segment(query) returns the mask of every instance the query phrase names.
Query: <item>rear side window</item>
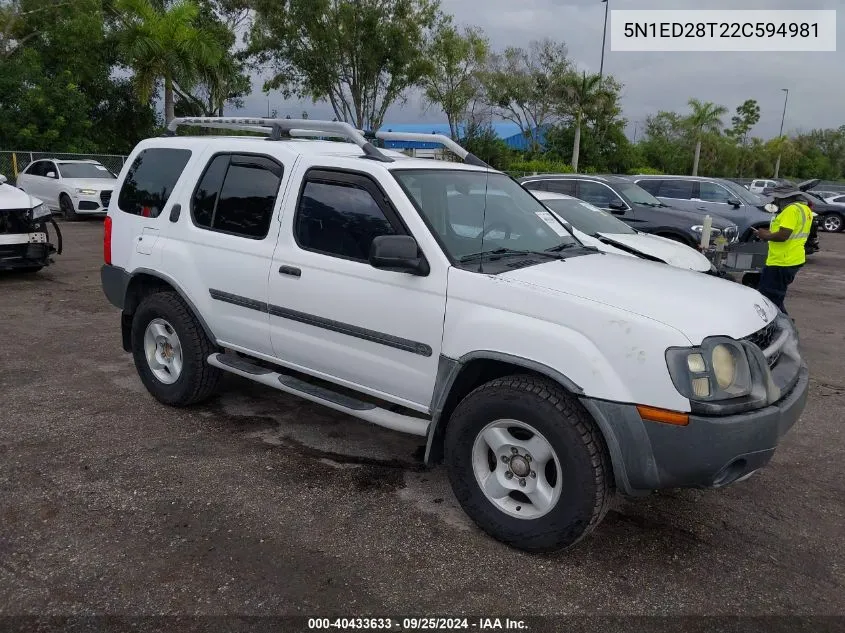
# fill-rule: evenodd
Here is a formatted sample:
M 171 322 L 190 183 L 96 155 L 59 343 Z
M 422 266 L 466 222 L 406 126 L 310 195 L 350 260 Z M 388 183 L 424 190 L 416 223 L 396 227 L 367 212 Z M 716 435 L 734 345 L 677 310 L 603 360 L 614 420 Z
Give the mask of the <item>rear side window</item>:
M 134 160 L 121 187 L 118 200 L 118 206 L 123 212 L 146 217 L 158 217 L 164 208 L 191 155 L 190 150 L 162 148 L 155 148 L 142 151 Z
M 192 202 L 192 216 L 195 225 L 201 228 L 254 239 L 262 239 L 267 236 L 283 174 L 283 167 L 270 157 L 242 154 L 223 154 L 213 158 L 206 169 L 194 194 Z
M 367 187 L 350 180 L 346 182 L 330 182 L 308 181 L 302 192 L 295 220 L 294 230 L 297 243 L 301 248 L 348 259 L 367 261 L 372 241 L 376 236 L 396 234 L 396 230 Z
M 657 194 L 658 196 L 673 199 L 683 199 L 688 200 L 693 197 L 693 193 L 694 181 L 688 180 L 666 180 L 662 182 Z
M 654 180 L 648 179 L 650 180 L 641 180 L 636 182 L 637 185 L 652 195 L 657 196 L 660 186 L 663 181 L 655 179 Z

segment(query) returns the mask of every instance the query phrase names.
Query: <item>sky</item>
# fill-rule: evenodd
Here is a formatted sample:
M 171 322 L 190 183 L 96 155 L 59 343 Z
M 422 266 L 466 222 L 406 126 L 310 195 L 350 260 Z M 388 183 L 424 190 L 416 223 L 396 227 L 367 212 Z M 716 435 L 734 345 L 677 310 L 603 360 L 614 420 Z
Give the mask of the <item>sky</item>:
M 777 136 L 783 114 L 785 93 L 781 89 L 790 89 L 783 131 L 790 134 L 817 128 L 836 127 L 845 124 L 845 45 L 840 38 L 837 52 L 679 53 L 612 52 L 609 25 L 604 71 L 623 83 L 622 102 L 630 136 L 640 135 L 646 117 L 660 110 L 685 112 L 690 98 L 722 104 L 731 111 L 724 119 L 727 126 L 735 108 L 747 99 L 756 99 L 761 107 L 761 119 L 751 134 L 765 138 Z M 453 15 L 457 24 L 479 26 L 486 32 L 494 51 L 510 46 L 526 46 L 532 41 L 548 37 L 566 43 L 571 58 L 579 68 L 591 72 L 599 72 L 605 5 L 599 0 L 441 0 L 442 9 Z M 611 13 L 614 9 L 837 9 L 837 31 L 842 32 L 845 21 L 845 0 L 609 0 Z M 412 93 L 404 106 L 394 106 L 388 112 L 385 123 L 404 123 L 445 121 L 445 116 L 435 108 L 424 109 L 418 96 Z M 282 115 L 298 117 L 304 108 L 312 118 L 333 117 L 331 109 L 322 104 L 285 102 L 277 92 L 269 95 L 270 105 Z M 261 80 L 256 76 L 253 95 L 247 98 L 243 114 L 267 114 L 268 96 L 261 92 Z

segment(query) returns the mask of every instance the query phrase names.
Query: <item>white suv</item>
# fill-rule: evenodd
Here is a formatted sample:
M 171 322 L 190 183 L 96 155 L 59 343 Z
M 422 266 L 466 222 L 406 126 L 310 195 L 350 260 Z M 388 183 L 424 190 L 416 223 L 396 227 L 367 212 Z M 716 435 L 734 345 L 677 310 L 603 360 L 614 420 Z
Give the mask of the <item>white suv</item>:
M 102 164 L 93 160 L 71 160 L 45 159 L 32 162 L 18 175 L 17 186 L 44 201 L 50 209 L 61 211 L 66 219 L 74 220 L 83 215 L 103 215 L 107 210 L 109 201 L 116 182 L 116 177 Z
M 715 277 L 586 248 L 538 201 L 513 179 L 492 169 L 444 136 L 423 135 L 450 148 L 464 163 L 416 159 L 374 147 L 361 133 L 345 123 L 267 119 L 176 119 L 170 124 L 236 128 L 269 132 L 269 138 L 171 136 L 141 141 L 123 168 L 105 221 L 103 284 L 105 295 L 122 311 L 123 349 L 132 353 L 143 385 L 161 402 L 180 407 L 211 397 L 225 371 L 385 427 L 427 438 L 426 463 L 445 459 L 454 492 L 465 511 L 492 536 L 526 550 L 551 550 L 573 545 L 600 522 L 615 489 L 632 496 L 665 487 L 719 487 L 746 477 L 769 462 L 779 441 L 804 410 L 809 377 L 791 321 L 756 291 Z M 378 132 L 376 138 L 421 140 L 421 136 Z M 304 135 L 345 138 L 353 143 L 290 138 Z

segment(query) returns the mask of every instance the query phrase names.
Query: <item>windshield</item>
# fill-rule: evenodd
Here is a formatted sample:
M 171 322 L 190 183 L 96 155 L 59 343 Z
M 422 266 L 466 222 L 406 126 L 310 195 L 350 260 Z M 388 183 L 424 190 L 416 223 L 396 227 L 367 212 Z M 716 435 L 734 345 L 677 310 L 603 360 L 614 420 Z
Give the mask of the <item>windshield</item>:
M 735 182 L 727 180 L 720 180 L 719 183 L 725 186 L 741 200 L 751 205 L 758 206 L 766 203 L 763 197 L 751 192 Z
M 618 191 L 629 200 L 632 204 L 639 204 L 655 206 L 663 206 L 663 203 L 640 186 L 633 183 L 629 185 L 621 185 L 617 187 Z
M 92 163 L 59 163 L 60 172 L 63 178 L 109 179 L 115 179 L 114 175 L 101 165 Z
M 575 199 L 547 199 L 541 201 L 547 206 L 567 221 L 576 229 L 591 236 L 601 233 L 606 234 L 635 234 L 634 230 L 623 222 L 617 219 L 610 214 L 586 202 Z
M 517 183 L 504 174 L 447 169 L 398 170 L 392 172 L 452 258 L 456 260 L 472 255 L 505 249 L 523 251 L 554 251 L 581 245 L 543 205 Z

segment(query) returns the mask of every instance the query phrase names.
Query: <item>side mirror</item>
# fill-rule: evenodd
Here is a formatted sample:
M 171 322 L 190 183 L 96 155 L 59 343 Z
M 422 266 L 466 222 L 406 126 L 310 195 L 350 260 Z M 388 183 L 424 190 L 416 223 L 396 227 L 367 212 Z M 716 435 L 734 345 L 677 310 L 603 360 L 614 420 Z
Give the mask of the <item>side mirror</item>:
M 369 256 L 369 264 L 375 268 L 423 276 L 428 275 L 430 269 L 426 260 L 419 255 L 418 245 L 413 237 L 400 235 L 384 235 L 375 237 L 371 245 Z
M 726 202 L 730 205 L 736 208 L 738 208 L 742 206 L 742 204 L 740 200 L 736 199 L 730 199 Z
M 0 185 L 5 184 L 8 182 L 7 176 L 0 174 Z
M 627 206 L 622 202 L 617 200 L 609 203 L 608 207 L 614 214 L 619 215 L 623 215 L 627 209 Z
M 53 179 L 57 179 L 57 175 L 56 172 L 52 171 L 48 172 L 47 171 L 46 177 Z

